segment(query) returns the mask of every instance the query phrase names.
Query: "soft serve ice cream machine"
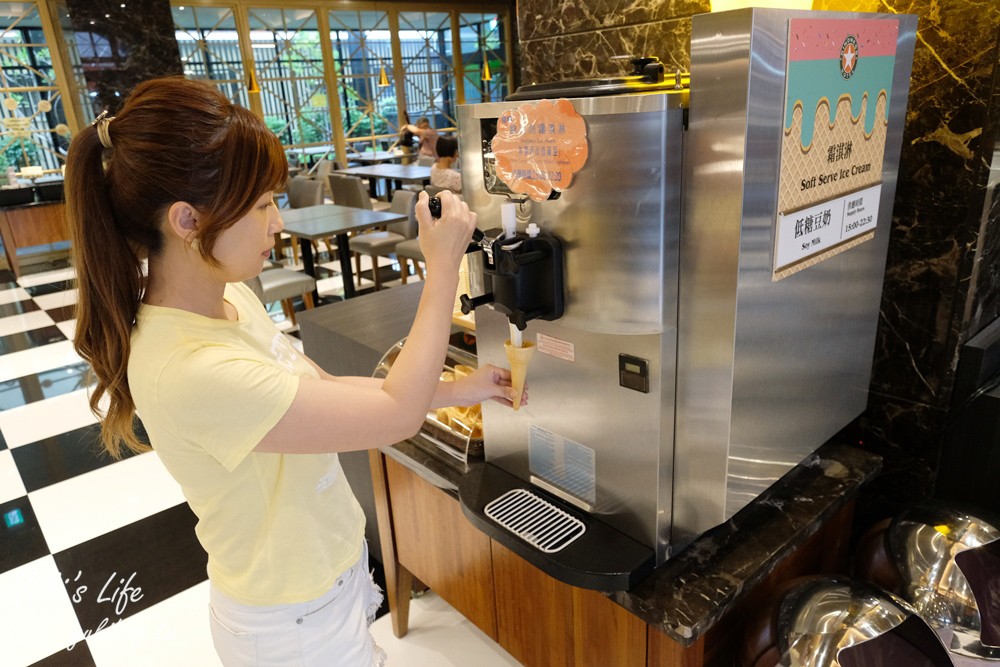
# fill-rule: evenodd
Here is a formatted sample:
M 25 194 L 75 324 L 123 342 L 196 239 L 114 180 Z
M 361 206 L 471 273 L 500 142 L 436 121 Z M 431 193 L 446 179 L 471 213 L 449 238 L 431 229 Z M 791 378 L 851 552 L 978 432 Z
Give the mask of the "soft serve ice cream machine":
M 632 76 L 522 87 L 504 102 L 462 106 L 459 111 L 463 196 L 478 215 L 483 236 L 469 256 L 471 289 L 462 302 L 475 316 L 479 362 L 526 368 L 531 402 L 519 411 L 484 403 L 485 464 L 461 482 L 462 507 L 473 522 L 546 571 L 574 585 L 607 590 L 628 588 L 695 536 L 726 520 L 861 413 L 866 406 L 916 26 L 915 16 L 754 9 L 693 17 L 690 75 L 666 72 L 655 59 L 637 59 Z

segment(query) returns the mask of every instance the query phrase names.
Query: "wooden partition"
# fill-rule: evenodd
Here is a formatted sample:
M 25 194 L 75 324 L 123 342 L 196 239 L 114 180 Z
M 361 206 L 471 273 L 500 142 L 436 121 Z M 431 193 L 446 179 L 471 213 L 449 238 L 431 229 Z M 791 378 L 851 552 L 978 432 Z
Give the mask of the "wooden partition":
M 65 215 L 65 208 L 63 202 L 55 202 L 50 204 L 37 204 L 10 208 L 0 209 L 0 235 L 3 241 L 7 262 L 17 277 L 21 275 L 17 249 L 54 243 L 71 239 Z

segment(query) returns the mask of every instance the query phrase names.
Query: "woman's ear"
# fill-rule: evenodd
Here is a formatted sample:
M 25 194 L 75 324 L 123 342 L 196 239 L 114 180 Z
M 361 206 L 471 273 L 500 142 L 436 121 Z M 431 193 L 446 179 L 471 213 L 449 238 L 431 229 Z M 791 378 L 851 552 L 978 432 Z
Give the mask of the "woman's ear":
M 197 236 L 198 230 L 198 223 L 199 213 L 194 207 L 186 202 L 179 201 L 172 204 L 167 211 L 167 232 L 189 243 Z

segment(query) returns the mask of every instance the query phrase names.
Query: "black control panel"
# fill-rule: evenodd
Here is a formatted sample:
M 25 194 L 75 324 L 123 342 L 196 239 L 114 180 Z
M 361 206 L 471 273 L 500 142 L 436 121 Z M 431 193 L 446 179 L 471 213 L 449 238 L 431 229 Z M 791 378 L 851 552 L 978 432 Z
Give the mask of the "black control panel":
M 649 393 L 649 364 L 647 360 L 627 354 L 619 354 L 619 374 L 620 386 L 643 393 Z

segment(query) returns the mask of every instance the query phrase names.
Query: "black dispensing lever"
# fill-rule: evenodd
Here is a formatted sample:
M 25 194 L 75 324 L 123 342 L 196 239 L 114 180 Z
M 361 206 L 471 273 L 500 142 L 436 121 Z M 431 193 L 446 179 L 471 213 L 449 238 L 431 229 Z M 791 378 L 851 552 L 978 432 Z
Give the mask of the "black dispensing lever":
M 462 313 L 467 315 L 474 311 L 476 307 L 493 302 L 493 294 L 491 293 L 486 294 L 475 297 L 470 297 L 469 295 L 465 294 L 460 295 L 461 309 Z
M 563 272 L 563 244 L 556 236 L 541 232 L 536 225 L 530 225 L 527 233 L 515 233 L 508 237 L 498 228 L 474 235 L 476 242 L 469 245 L 469 252 L 480 251 L 483 259 L 482 263 L 484 293 L 480 296 L 461 295 L 460 300 L 463 313 L 468 314 L 481 305 L 492 304 L 494 309 L 506 315 L 511 323 L 523 332 L 528 321 L 535 319 L 556 320 L 563 316 L 565 306 Z
M 430 197 L 428 200 L 428 207 L 431 214 L 433 218 L 440 219 L 442 212 L 442 206 L 440 198 L 436 197 Z
M 431 196 L 428 200 L 428 208 L 433 218 L 440 219 L 442 212 L 442 207 L 440 198 Z M 466 252 L 472 252 L 479 249 L 479 245 L 484 237 L 483 231 L 478 229 L 473 229 L 472 240 L 473 240 Z

